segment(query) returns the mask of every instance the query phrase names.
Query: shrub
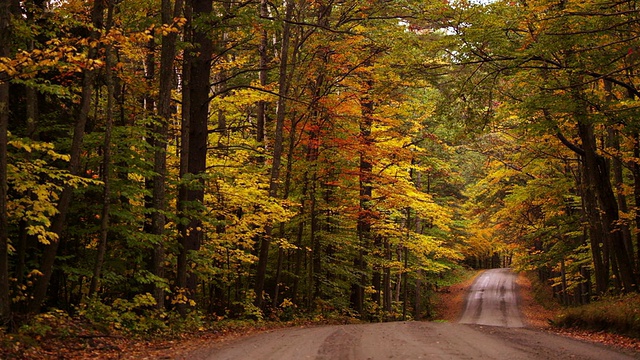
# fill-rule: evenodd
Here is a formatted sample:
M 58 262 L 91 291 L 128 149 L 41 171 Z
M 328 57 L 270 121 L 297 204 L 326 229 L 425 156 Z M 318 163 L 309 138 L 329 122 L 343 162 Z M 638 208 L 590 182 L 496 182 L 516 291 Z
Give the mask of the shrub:
M 163 311 L 159 310 L 155 308 L 156 302 L 151 294 L 146 293 L 137 295 L 131 300 L 121 299 L 117 299 L 111 304 L 106 304 L 95 298 L 89 300 L 79 308 L 78 314 L 90 322 L 93 326 L 102 331 L 108 331 L 112 329 L 125 331 L 134 334 L 148 334 L 166 330 L 167 328 L 166 320 L 167 314 Z

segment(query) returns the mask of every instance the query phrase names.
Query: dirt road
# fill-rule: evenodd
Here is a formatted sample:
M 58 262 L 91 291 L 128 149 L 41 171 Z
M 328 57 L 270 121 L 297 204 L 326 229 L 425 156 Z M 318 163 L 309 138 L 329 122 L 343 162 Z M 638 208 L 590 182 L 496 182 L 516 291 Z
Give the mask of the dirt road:
M 375 359 L 536 359 L 574 359 L 595 360 L 640 359 L 639 354 L 625 353 L 594 344 L 583 342 L 536 330 L 524 328 L 518 312 L 515 279 L 509 271 L 487 271 L 476 280 L 467 300 L 466 310 L 461 320 L 471 324 L 426 322 L 403 322 L 326 326 L 277 330 L 248 337 L 186 355 L 183 359 L 216 360 L 260 359 L 285 360 L 310 359 L 320 360 Z M 492 326 L 477 325 L 486 323 Z
M 516 289 L 516 283 L 517 275 L 508 269 L 492 269 L 485 271 L 477 277 L 468 293 L 464 312 L 459 322 L 463 324 L 473 324 L 493 326 L 514 327 L 524 327 L 518 306 L 518 295 Z

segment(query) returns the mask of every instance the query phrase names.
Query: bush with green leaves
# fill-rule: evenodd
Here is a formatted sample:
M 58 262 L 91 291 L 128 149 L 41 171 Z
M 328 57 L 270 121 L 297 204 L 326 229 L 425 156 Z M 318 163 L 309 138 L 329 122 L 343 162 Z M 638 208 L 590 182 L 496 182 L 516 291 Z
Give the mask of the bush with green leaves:
M 112 304 L 106 304 L 96 298 L 91 298 L 79 308 L 78 314 L 87 320 L 94 326 L 103 331 L 117 330 L 137 334 L 146 334 L 155 333 L 167 330 L 168 326 L 168 316 L 166 312 L 156 308 L 156 302 L 152 295 L 148 293 L 135 295 L 131 300 L 117 298 Z

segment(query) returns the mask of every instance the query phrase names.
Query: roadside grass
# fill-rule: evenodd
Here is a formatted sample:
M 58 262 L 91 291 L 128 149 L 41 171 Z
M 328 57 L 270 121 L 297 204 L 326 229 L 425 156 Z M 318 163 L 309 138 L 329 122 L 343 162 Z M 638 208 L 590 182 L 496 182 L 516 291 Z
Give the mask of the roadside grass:
M 547 320 L 551 326 L 562 329 L 576 329 L 600 332 L 607 332 L 636 338 L 640 338 L 640 294 L 632 294 L 621 296 L 610 296 L 601 298 L 589 304 L 578 306 L 563 307 L 553 297 L 550 287 L 539 281 L 534 272 L 528 272 L 525 277 L 531 282 L 531 293 L 536 303 L 548 312 Z M 536 312 L 544 311 L 539 308 Z
M 608 296 L 589 304 L 576 307 L 569 307 L 563 310 L 554 320 L 554 325 L 558 327 L 567 328 L 579 328 L 597 331 L 606 331 L 635 338 L 640 340 L 640 294 L 630 294 L 619 296 Z

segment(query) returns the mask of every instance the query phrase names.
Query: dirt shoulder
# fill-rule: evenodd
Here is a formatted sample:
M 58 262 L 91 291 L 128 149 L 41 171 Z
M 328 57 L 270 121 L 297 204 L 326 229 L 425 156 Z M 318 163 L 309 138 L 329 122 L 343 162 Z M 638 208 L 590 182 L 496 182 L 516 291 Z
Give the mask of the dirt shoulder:
M 435 300 L 435 320 L 438 321 L 457 322 L 460 318 L 464 309 L 467 292 L 481 271 L 477 271 L 473 276 L 462 282 L 441 288 L 437 293 L 437 296 Z

